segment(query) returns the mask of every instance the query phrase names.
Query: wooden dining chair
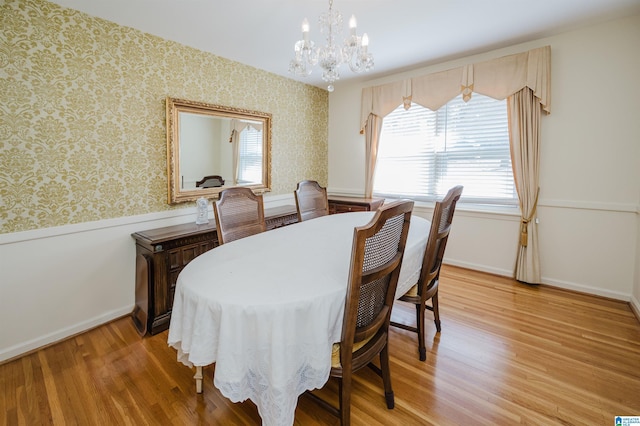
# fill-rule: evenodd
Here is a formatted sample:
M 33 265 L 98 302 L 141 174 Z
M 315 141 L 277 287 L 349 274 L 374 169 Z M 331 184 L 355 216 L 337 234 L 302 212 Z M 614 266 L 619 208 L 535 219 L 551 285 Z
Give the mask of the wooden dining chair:
M 225 181 L 221 176 L 217 175 L 210 175 L 204 177 L 200 180 L 196 182 L 196 187 L 209 188 L 216 187 L 220 187 L 224 185 Z
M 418 282 L 399 298 L 399 300 L 414 304 L 416 309 L 416 326 L 391 321 L 391 325 L 397 327 L 417 333 L 418 340 L 419 360 L 426 361 L 425 326 L 425 314 L 426 310 L 432 311 L 437 332 L 441 332 L 441 325 L 438 306 L 438 298 L 439 276 L 442 262 L 451 227 L 456 205 L 463 191 L 463 186 L 456 186 L 451 188 L 442 200 L 435 203 L 431 224 L 420 275 Z M 430 299 L 431 305 L 426 304 Z
M 319 185 L 317 181 L 305 180 L 298 183 L 294 193 L 298 217 L 298 221 L 300 222 L 329 214 L 329 208 L 326 188 Z
M 262 232 L 266 230 L 263 201 L 262 195 L 255 195 L 250 188 L 240 187 L 234 187 L 221 191 L 219 199 L 213 205 L 219 245 Z
M 352 389 L 352 376 L 354 372 L 368 365 L 383 379 L 386 404 L 389 409 L 394 408 L 394 402 L 389 365 L 388 336 L 389 322 L 410 222 L 414 201 L 398 201 L 380 208 L 368 224 L 354 229 L 354 233 L 342 329 L 341 342 L 333 344 L 332 363 L 330 375 L 339 379 L 339 409 L 314 393 L 308 392 L 316 401 L 339 417 L 343 426 L 350 425 L 350 401 Z M 372 362 L 379 355 L 380 367 L 375 366 Z

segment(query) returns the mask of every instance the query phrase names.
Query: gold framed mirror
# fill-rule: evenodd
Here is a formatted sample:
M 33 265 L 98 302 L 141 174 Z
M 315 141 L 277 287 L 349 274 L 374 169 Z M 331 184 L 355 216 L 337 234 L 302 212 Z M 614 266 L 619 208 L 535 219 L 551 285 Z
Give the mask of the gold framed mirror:
M 229 187 L 242 186 L 249 187 L 257 194 L 270 191 L 271 169 L 271 114 L 262 112 L 167 97 L 166 102 L 167 132 L 167 153 L 168 203 L 172 204 L 196 200 L 201 197 L 215 199 L 221 191 Z

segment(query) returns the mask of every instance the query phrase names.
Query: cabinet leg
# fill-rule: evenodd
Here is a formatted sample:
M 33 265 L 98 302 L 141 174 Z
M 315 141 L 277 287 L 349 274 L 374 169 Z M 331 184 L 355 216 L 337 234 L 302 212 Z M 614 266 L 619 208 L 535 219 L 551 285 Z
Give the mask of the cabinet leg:
M 200 394 L 202 391 L 203 371 L 202 373 L 203 367 L 201 366 L 196 366 L 196 372 L 194 378 L 196 381 L 196 392 Z

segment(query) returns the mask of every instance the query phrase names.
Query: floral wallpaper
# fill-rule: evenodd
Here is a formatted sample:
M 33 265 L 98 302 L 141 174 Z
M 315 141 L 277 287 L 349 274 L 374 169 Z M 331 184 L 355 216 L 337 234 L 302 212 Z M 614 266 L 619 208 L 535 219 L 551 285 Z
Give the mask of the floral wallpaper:
M 272 195 L 292 192 L 301 179 L 315 179 L 327 185 L 328 95 L 326 91 L 263 71 L 42 0 L 7 0 L 0 3 L 0 234 L 162 211 L 177 207 L 167 205 L 165 100 L 167 96 L 272 113 Z

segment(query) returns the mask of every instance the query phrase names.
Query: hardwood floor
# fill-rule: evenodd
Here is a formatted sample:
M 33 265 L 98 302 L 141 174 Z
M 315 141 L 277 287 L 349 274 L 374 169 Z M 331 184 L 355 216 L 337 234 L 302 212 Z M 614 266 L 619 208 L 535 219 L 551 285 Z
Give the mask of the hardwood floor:
M 626 303 L 540 286 L 521 285 L 510 279 L 444 265 L 441 280 L 440 301 L 442 332 L 438 335 L 432 322 L 428 321 L 427 362 L 419 362 L 415 334 L 392 327 L 390 345 L 392 374 L 396 405 L 394 410 L 386 410 L 380 379 L 368 368 L 356 374 L 352 399 L 352 424 L 357 425 L 499 425 L 530 424 L 613 425 L 615 415 L 640 416 L 640 324 Z M 177 362 L 175 350 L 167 346 L 167 332 L 141 339 L 129 318 L 124 318 L 0 366 L 0 425 L 156 425 L 219 424 L 230 425 L 261 424 L 256 408 L 251 402 L 232 404 L 212 386 L 213 367 L 207 367 L 203 395 L 196 395 L 192 370 Z M 299 398 L 295 421 L 296 425 L 336 425 L 339 421 L 307 397 Z M 394 320 L 413 321 L 413 306 L 395 304 Z M 331 380 L 322 391 L 324 395 L 335 395 L 337 387 Z

